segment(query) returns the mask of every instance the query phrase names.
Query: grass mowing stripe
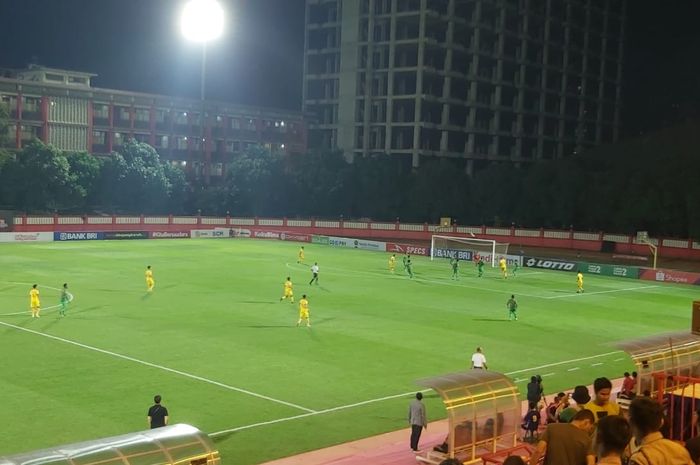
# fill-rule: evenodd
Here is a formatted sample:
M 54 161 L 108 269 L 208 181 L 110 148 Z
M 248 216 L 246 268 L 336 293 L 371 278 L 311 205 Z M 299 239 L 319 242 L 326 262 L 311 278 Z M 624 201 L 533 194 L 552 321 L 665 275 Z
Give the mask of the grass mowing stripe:
M 45 337 L 86 349 L 94 351 L 140 364 L 180 375 L 189 378 L 215 385 L 223 388 L 291 407 L 311 413 L 317 413 L 316 411 L 296 404 L 277 399 L 233 386 L 188 373 L 131 357 L 66 339 L 48 334 L 14 325 L 0 321 L 0 325 L 14 329 Z
M 304 414 L 281 418 L 232 428 L 208 434 L 213 437 L 248 429 L 284 422 L 316 415 L 320 415 L 357 407 L 370 404 L 412 395 L 416 392 L 412 391 L 359 402 Z M 614 351 L 606 353 L 580 358 L 568 360 L 506 373 L 504 375 L 510 375 L 527 371 L 532 371 L 543 368 L 577 362 L 580 361 L 603 357 L 615 354 L 621 353 L 621 351 Z M 513 380 L 516 383 L 527 381 L 527 378 Z M 554 371 L 541 376 L 551 376 L 555 374 Z M 573 371 L 580 369 L 576 367 L 566 371 Z M 419 392 L 428 392 L 432 389 L 425 389 Z M 615 360 L 623 360 L 622 358 Z

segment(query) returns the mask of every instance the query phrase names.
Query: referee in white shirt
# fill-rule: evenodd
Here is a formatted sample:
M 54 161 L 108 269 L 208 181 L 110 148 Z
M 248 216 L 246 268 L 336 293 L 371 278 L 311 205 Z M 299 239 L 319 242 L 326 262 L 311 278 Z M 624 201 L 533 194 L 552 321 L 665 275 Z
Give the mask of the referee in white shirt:
M 476 351 L 472 356 L 471 361 L 471 369 L 482 369 L 486 370 L 488 369 L 486 361 L 486 358 L 482 352 L 482 348 L 478 347 L 477 346 Z

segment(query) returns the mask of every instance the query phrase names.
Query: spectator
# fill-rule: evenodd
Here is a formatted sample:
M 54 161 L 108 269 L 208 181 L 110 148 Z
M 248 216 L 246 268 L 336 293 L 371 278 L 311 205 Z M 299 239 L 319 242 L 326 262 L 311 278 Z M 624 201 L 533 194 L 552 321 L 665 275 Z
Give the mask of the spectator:
M 622 465 L 622 458 L 631 438 L 631 433 L 630 426 L 626 419 L 621 416 L 615 415 L 602 418 L 598 423 L 596 430 L 596 445 L 598 458 L 597 465 Z
M 526 465 L 526 463 L 521 456 L 512 455 L 508 457 L 507 457 L 505 461 L 504 460 L 503 465 Z
M 559 423 L 570 423 L 574 417 L 581 409 L 574 407 L 568 407 L 560 411 L 558 418 Z
M 529 408 L 523 419 L 522 425 L 521 427 L 525 430 L 524 441 L 534 441 L 537 435 L 540 423 L 541 417 L 540 413 L 537 407 L 537 402 L 529 402 Z
M 168 422 L 168 412 L 167 408 L 161 405 L 161 396 L 157 394 L 154 398 L 155 404 L 149 408 L 147 416 L 149 427 L 152 429 L 166 426 Z
M 548 425 L 530 459 L 530 465 L 537 465 L 541 458 L 544 457 L 543 465 L 594 465 L 595 457 L 592 452 L 590 434 L 594 427 L 595 418 L 592 412 L 584 409 L 576 413 L 570 423 L 556 423 Z
M 597 378 L 594 382 L 594 388 L 595 398 L 584 405 L 584 408 L 590 410 L 594 413 L 596 423 L 602 418 L 609 415 L 620 415 L 620 409 L 618 404 L 610 400 L 612 388 L 612 384 L 609 379 L 603 377 L 601 378 Z
M 686 441 L 685 446 L 688 451 L 691 459 L 695 465 L 700 464 L 700 435 Z
M 636 378 L 637 373 L 633 371 L 634 375 L 634 378 L 629 372 L 625 372 L 622 387 L 620 392 L 620 396 L 627 399 L 631 399 L 635 396 Z
M 557 411 L 561 404 L 561 400 L 566 397 L 566 393 L 560 392 L 554 397 L 552 402 L 546 407 L 547 424 L 553 423 L 557 423 Z
M 476 347 L 476 351 L 472 356 L 471 361 L 472 369 L 488 369 L 486 362 L 486 358 L 482 352 L 482 350 L 480 347 Z
M 629 416 L 633 434 L 640 447 L 630 455 L 629 465 L 693 465 L 688 451 L 684 447 L 673 441 L 664 438 L 660 431 L 663 423 L 663 413 L 661 405 L 650 398 L 640 397 L 631 402 L 629 410 Z
M 415 400 L 412 401 L 409 407 L 408 421 L 412 429 L 410 440 L 410 447 L 414 452 L 418 451 L 418 444 L 423 428 L 427 429 L 427 419 L 425 407 L 422 402 L 423 394 L 419 391 L 415 396 Z
M 587 386 L 580 385 L 575 387 L 574 391 L 570 398 L 576 402 L 578 410 L 581 410 L 585 404 L 589 402 L 591 398 Z

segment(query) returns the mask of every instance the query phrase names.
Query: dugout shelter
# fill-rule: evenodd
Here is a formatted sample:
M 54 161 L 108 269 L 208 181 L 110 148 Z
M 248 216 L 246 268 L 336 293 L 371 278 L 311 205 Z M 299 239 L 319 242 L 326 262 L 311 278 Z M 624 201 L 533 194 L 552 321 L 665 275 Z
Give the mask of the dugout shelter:
M 209 437 L 195 427 L 183 423 L 124 435 L 66 445 L 9 456 L 0 457 L 0 465 L 137 465 L 220 465 L 220 459 L 218 451 Z
M 517 445 L 521 417 L 521 403 L 518 390 L 513 381 L 502 373 L 486 370 L 470 370 L 418 380 L 417 385 L 432 389 L 441 397 L 447 413 L 448 429 L 446 440 L 446 451 L 430 450 L 416 457 L 419 462 L 431 464 L 438 464 L 446 458 L 457 458 L 466 464 L 482 462 L 480 457 L 486 455 L 513 448 Z

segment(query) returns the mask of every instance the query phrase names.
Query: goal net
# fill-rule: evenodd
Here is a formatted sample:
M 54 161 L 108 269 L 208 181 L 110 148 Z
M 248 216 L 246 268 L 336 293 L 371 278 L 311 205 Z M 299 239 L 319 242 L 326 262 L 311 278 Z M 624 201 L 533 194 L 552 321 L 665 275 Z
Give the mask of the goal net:
M 433 235 L 431 239 L 431 260 L 438 258 L 457 258 L 461 260 L 473 260 L 477 254 L 482 258 L 485 263 L 491 263 L 491 266 L 495 267 L 500 256 L 505 256 L 508 251 L 509 243 L 499 243 L 494 240 L 436 235 Z

